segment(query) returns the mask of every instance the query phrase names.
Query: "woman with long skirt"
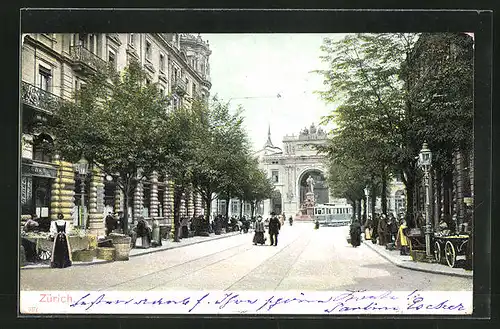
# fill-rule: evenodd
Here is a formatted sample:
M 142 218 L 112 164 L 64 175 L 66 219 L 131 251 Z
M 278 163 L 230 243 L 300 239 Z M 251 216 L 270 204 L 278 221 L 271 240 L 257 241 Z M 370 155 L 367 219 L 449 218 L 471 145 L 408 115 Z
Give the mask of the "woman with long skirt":
M 51 261 L 51 268 L 63 268 L 70 267 L 72 264 L 71 250 L 68 238 L 66 232 L 66 221 L 64 221 L 64 216 L 61 212 L 58 215 L 58 220 L 54 221 L 51 226 L 51 231 L 54 235 L 55 232 Z
M 255 231 L 253 241 L 254 245 L 260 244 L 264 244 L 265 242 L 265 236 L 264 238 L 265 229 L 264 224 L 262 220 L 262 217 L 259 216 L 255 224 Z

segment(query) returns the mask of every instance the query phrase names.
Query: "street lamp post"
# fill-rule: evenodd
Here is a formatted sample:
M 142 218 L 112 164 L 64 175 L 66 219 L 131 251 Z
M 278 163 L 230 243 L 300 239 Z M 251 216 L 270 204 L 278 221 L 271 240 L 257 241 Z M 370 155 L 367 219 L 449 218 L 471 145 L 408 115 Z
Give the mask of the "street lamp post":
M 418 164 L 424 172 L 425 196 L 425 212 L 426 222 L 425 231 L 426 253 L 426 257 L 429 262 L 433 259 L 431 251 L 431 237 L 432 231 L 430 211 L 430 190 L 429 177 L 432 161 L 432 154 L 428 147 L 427 143 L 425 141 L 419 155 Z
M 370 214 L 371 213 L 367 210 L 370 209 L 369 202 L 369 191 L 368 187 L 365 187 L 364 192 L 366 201 L 365 202 L 365 212 L 367 215 L 368 217 Z
M 84 195 L 85 195 L 85 178 L 87 174 L 89 165 L 87 160 L 83 157 L 75 164 L 76 169 L 79 174 L 81 182 L 81 206 L 83 209 L 83 217 L 81 223 L 84 229 L 86 226 L 86 211 Z
M 405 198 L 406 198 L 404 194 L 402 194 L 401 197 L 401 207 L 399 211 L 402 212 L 404 210 L 406 210 Z

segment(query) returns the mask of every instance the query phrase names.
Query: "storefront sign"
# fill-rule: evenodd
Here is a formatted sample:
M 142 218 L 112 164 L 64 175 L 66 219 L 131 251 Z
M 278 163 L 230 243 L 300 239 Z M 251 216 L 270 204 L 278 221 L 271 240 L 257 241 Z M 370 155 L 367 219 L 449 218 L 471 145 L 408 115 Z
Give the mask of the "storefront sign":
M 32 196 L 32 181 L 31 177 L 22 176 L 21 181 L 21 200 L 22 214 L 31 214 Z
M 57 172 L 56 168 L 44 167 L 38 165 L 24 164 L 23 163 L 22 170 L 22 175 L 25 176 L 35 176 L 51 178 L 56 178 Z

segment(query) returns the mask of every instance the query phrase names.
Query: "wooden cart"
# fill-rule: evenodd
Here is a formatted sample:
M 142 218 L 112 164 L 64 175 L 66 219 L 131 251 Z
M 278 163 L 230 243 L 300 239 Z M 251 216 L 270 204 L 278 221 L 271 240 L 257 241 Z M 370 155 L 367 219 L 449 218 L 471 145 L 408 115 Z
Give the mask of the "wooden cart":
M 35 244 L 36 248 L 36 256 L 35 256 L 37 261 L 46 261 L 51 259 L 53 246 L 53 240 L 49 239 L 50 238 L 30 237 L 25 236 L 21 239 L 25 239 L 31 243 Z
M 451 235 L 447 236 L 434 236 L 433 241 L 434 255 L 437 262 L 440 263 L 445 259 L 447 264 L 451 267 L 455 267 L 458 256 L 466 256 L 469 239 L 469 235 Z

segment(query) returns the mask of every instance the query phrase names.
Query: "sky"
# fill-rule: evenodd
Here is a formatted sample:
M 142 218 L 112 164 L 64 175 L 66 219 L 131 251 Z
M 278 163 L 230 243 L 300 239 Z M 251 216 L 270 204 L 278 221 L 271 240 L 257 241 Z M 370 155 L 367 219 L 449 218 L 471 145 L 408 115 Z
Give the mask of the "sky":
M 340 39 L 344 35 L 336 34 L 202 34 L 202 38 L 208 41 L 212 52 L 210 57 L 211 97 L 216 95 L 219 99 L 229 103 L 232 110 L 242 105 L 244 109 L 245 125 L 255 151 L 261 150 L 267 139 L 268 124 L 270 124 L 272 141 L 275 146 L 282 147 L 282 140 L 285 135 L 298 134 L 305 126 L 309 127 L 313 122 L 317 127 L 322 116 L 329 114 L 336 106 L 332 104 L 326 104 L 314 91 L 324 90 L 323 77 L 311 71 L 327 68 L 327 64 L 322 62 L 320 58 L 322 54 L 320 48 L 325 37 Z

